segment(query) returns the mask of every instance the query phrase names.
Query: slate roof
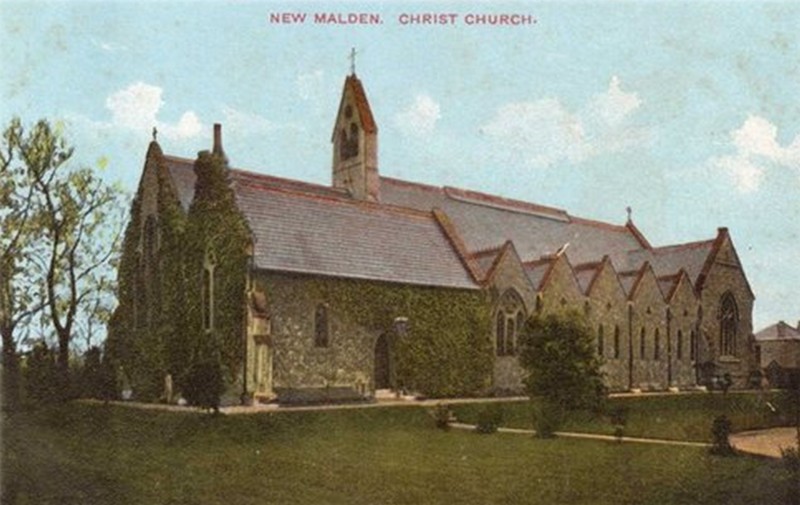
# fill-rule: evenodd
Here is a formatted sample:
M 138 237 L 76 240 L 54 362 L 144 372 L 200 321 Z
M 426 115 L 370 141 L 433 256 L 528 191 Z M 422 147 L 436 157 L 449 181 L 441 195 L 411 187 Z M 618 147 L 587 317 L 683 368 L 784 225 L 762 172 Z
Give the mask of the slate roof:
M 675 274 L 682 268 L 686 271 L 692 281 L 696 282 L 703 270 L 707 260 L 714 247 L 716 239 L 707 240 L 650 249 L 642 249 L 628 252 L 625 258 L 621 258 L 620 262 L 626 268 L 635 268 L 645 261 L 649 261 L 657 276 L 663 276 Z
M 663 293 L 671 293 L 677 279 L 666 279 L 684 269 L 696 284 L 719 238 L 653 249 L 633 224 L 615 225 L 572 216 L 564 210 L 457 188 L 431 186 L 384 177 L 380 178 L 380 203 L 354 201 L 343 189 L 231 169 L 231 182 L 239 205 L 256 237 L 255 261 L 257 268 L 460 288 L 476 288 L 485 279 L 505 242 L 511 240 L 525 266 L 525 270 L 535 289 L 543 289 L 552 259 L 539 260 L 567 246 L 563 253 L 575 269 L 580 288 L 586 294 L 599 268 L 601 258 L 608 255 L 617 271 L 629 271 L 620 275 L 620 282 L 629 296 L 644 262 L 650 262 Z M 164 155 L 163 160 L 184 209 L 188 209 L 194 194 L 195 177 L 192 160 Z M 361 83 L 354 77 L 347 82 L 369 110 Z
M 800 321 L 798 324 L 798 328 L 794 328 L 783 321 L 777 323 L 769 326 L 758 332 L 754 336 L 757 341 L 786 340 L 796 340 L 800 341 Z
M 254 263 L 260 269 L 367 279 L 412 284 L 474 289 L 478 288 L 440 228 L 432 213 L 409 210 L 352 200 L 332 188 L 235 170 L 231 170 L 231 180 L 238 205 L 247 220 L 255 238 Z M 194 193 L 194 175 L 192 162 L 181 158 L 164 157 L 183 207 L 188 208 Z
M 555 257 L 551 257 L 530 262 L 524 263 L 524 270 L 534 288 L 538 291 L 542 289 L 546 280 L 546 278 L 552 267 L 555 262 Z
M 381 177 L 380 202 L 424 210 L 436 207 L 442 209 L 449 217 L 460 234 L 469 251 L 477 251 L 494 247 L 511 239 L 523 261 L 532 260 L 554 252 L 569 243 L 566 255 L 572 264 L 599 260 L 603 255 L 615 252 L 624 256 L 627 251 L 643 247 L 627 226 L 619 226 L 575 217 L 562 210 L 470 191 L 447 187 L 442 188 Z

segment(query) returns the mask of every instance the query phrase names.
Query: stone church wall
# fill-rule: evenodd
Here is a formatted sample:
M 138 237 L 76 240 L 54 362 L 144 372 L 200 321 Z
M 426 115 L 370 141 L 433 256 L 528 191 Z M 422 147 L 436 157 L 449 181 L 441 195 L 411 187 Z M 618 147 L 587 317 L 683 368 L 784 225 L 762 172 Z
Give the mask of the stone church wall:
M 752 320 L 753 297 L 748 287 L 743 273 L 735 257 L 730 241 L 726 239 L 719 252 L 704 283 L 701 298 L 703 308 L 702 329 L 710 354 L 716 365 L 715 373 L 720 376 L 729 373 L 734 382 L 734 387 L 748 387 L 749 371 L 757 369 L 753 337 Z M 730 291 L 734 298 L 738 309 L 738 329 L 736 339 L 736 354 L 732 356 L 721 355 L 720 346 L 720 323 L 719 319 L 720 303 L 724 294 Z

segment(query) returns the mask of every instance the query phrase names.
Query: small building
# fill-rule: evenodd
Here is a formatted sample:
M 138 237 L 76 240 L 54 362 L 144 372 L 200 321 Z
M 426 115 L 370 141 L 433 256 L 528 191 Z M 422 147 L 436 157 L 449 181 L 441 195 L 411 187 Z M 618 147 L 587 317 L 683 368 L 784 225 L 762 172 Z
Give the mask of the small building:
M 792 374 L 800 374 L 800 320 L 794 328 L 782 320 L 777 323 L 769 326 L 755 334 L 757 357 L 758 355 L 761 368 L 766 375 L 772 387 L 782 387 L 787 385 Z

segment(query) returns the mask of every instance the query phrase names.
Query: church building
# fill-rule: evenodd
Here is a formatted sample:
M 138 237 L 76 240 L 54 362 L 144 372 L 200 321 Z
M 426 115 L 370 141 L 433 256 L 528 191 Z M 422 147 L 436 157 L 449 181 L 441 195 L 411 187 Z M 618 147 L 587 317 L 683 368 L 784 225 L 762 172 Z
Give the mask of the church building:
M 221 302 L 233 308 L 235 324 L 221 342 L 236 342 L 227 369 L 231 389 L 247 401 L 329 401 L 372 398 L 377 390 L 404 390 L 429 396 L 498 395 L 521 393 L 523 372 L 517 361 L 517 335 L 527 319 L 536 314 L 573 311 L 584 315 L 593 332 L 608 386 L 611 391 L 689 389 L 729 373 L 736 387 L 745 387 L 757 368 L 752 330 L 753 293 L 727 228 L 718 228 L 707 240 L 654 247 L 630 219 L 618 225 L 575 216 L 565 210 L 456 187 L 439 187 L 382 176 L 379 160 L 379 128 L 361 81 L 354 73 L 346 77 L 332 133 L 331 185 L 318 185 L 225 166 L 227 185 L 250 236 L 241 246 L 247 259 L 240 269 L 241 293 L 218 300 L 224 280 L 213 266 L 221 259 L 212 255 L 182 271 L 188 287 L 172 305 L 202 305 L 196 332 L 212 332 Z M 163 216 L 168 208 L 189 219 L 198 193 L 198 161 L 165 154 L 155 139 L 149 147 L 133 208 L 122 261 L 131 280 L 122 283 L 117 326 L 137 329 L 117 332 L 121 347 L 136 348 L 135 339 L 148 339 L 166 354 L 186 341 L 179 328 L 167 332 L 149 314 L 158 312 L 175 282 L 158 273 L 168 259 L 164 236 L 184 233 Z M 149 357 L 154 376 L 179 375 L 181 358 Z M 224 159 L 221 126 L 216 125 L 212 152 Z M 143 362 L 134 351 L 126 351 L 130 370 Z

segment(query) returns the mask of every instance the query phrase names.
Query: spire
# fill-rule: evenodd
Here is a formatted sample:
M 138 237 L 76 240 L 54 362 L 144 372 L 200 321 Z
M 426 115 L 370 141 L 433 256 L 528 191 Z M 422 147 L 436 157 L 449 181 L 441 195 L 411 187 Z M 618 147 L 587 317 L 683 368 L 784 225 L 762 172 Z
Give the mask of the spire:
M 357 53 L 356 49 L 353 47 L 351 50 L 349 57 L 350 59 L 350 75 L 354 76 L 356 75 L 355 64 L 356 57 Z
M 344 83 L 341 99 L 331 138 L 333 146 L 333 187 L 345 189 L 356 199 L 379 201 L 378 144 L 377 134 L 378 130 L 364 88 L 358 78 L 353 74 L 347 76 Z M 351 54 L 354 69 L 355 48 Z

